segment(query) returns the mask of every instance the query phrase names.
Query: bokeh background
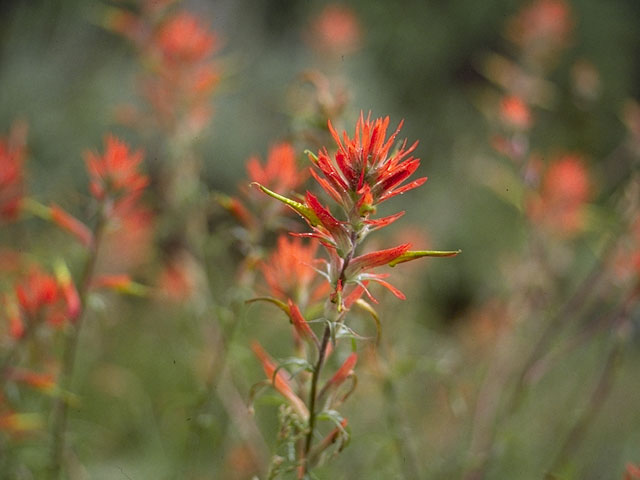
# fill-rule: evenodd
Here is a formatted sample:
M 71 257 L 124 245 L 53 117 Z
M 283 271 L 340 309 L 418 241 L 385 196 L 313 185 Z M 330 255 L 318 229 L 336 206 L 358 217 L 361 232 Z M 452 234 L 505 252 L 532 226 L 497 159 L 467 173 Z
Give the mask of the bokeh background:
M 606 327 L 564 355 L 527 392 L 515 414 L 498 407 L 499 422 L 486 426 L 476 413 L 482 392 L 513 388 L 501 375 L 501 363 L 537 342 L 546 317 L 556 314 L 598 264 L 605 239 L 620 233 L 615 206 L 624 181 L 639 169 L 637 157 L 610 160 L 630 136 L 623 113 L 626 102 L 640 97 L 640 3 L 634 0 L 576 0 L 569 3 L 573 32 L 545 79 L 553 86 L 554 100 L 538 110 L 528 140 L 545 157 L 576 151 L 585 159 L 590 178 L 589 221 L 580 235 L 560 241 L 561 272 L 549 279 L 530 266 L 532 227 L 523 210 L 496 193 L 496 189 L 518 189 L 518 176 L 497 177 L 507 163 L 492 147 L 500 88 L 485 73 L 490 55 L 516 56 L 505 32 L 509 21 L 527 2 L 511 0 L 346 1 L 358 22 L 360 35 L 354 47 L 329 55 L 314 47 L 311 31 L 326 1 L 181 1 L 220 37 L 221 47 L 215 56 L 222 76 L 214 96 L 212 121 L 193 143 L 202 166 L 202 182 L 209 191 L 233 195 L 246 182 L 245 161 L 253 154 L 264 156 L 275 141 L 295 137 L 308 91 L 297 87 L 303 71 L 320 71 L 348 94 L 340 124 L 351 133 L 360 110 L 404 122 L 402 137 L 421 140 L 415 155 L 423 160 L 418 174 L 430 177 L 425 186 L 393 200 L 387 211 L 407 210 L 406 216 L 376 241 L 385 246 L 407 237 L 419 247 L 463 250 L 455 259 L 435 259 L 392 272 L 408 301 L 381 294 L 384 345 L 377 360 L 361 360 L 358 389 L 343 408 L 353 434 L 351 445 L 318 473 L 318 478 L 463 478 L 477 463 L 471 452 L 479 430 L 493 432 L 485 478 L 543 478 L 575 422 L 586 409 L 605 363 L 612 334 Z M 212 209 L 206 247 L 213 305 L 205 310 L 107 295 L 95 296 L 82 339 L 75 384 L 83 406 L 72 414 L 70 427 L 75 453 L 73 478 L 251 478 L 253 465 L 224 403 L 214 397 L 202 419 L 189 418 L 190 407 L 202 391 L 208 363 L 215 357 L 216 332 L 207 326 L 213 319 L 234 336 L 227 357 L 243 409 L 251 386 L 263 376 L 247 345 L 255 337 L 284 357 L 288 343 L 286 322 L 267 306 L 243 305 L 251 292 L 235 286 L 240 255 L 234 248 L 233 222 L 222 209 Z M 153 171 L 153 150 L 144 144 L 145 139 L 119 122 L 116 106 L 135 101 L 140 64 L 131 45 L 104 25 L 108 12 L 127 2 L 35 1 L 2 2 L 0 9 L 0 130 L 5 133 L 17 117 L 28 122 L 28 189 L 43 199 L 82 213 L 88 192 L 82 152 L 99 148 L 108 131 L 149 152 L 144 163 Z M 627 462 L 640 462 L 640 406 L 638 309 L 636 305 L 606 398 L 588 423 L 558 478 L 590 479 L 621 478 Z M 37 256 L 58 252 L 75 257 L 63 236 L 50 235 L 42 224 L 30 221 L 25 224 L 26 245 Z M 43 461 L 43 436 L 22 438 L 13 453 L 33 469 L 12 470 L 16 478 L 36 478 Z M 270 446 L 274 437 L 276 409 L 268 396 L 257 401 L 255 419 Z M 519 312 L 510 302 L 532 285 L 555 299 L 537 310 Z M 576 91 L 576 66 L 586 63 L 596 79 L 586 101 Z M 139 281 L 153 285 L 158 247 L 138 270 Z M 617 300 L 602 293 L 586 320 L 602 317 Z M 187 446 L 188 422 L 199 421 L 203 432 L 197 446 Z M 380 380 L 379 361 L 391 372 L 393 387 Z M 589 288 L 583 289 L 575 308 L 595 298 Z M 587 329 L 578 327 L 558 340 L 561 346 Z M 33 408 L 44 405 L 40 399 L 25 400 Z

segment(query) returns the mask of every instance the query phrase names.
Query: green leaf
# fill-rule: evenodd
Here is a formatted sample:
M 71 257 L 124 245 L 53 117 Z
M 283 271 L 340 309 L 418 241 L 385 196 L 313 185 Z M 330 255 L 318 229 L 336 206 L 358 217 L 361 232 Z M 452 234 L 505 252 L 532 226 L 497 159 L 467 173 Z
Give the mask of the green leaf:
M 312 209 L 301 203 L 283 196 L 277 193 L 272 191 L 256 182 L 252 182 L 250 186 L 256 186 L 266 194 L 280 201 L 295 211 L 309 222 L 313 226 L 320 225 L 320 221 Z
M 379 346 L 380 340 L 381 340 L 382 328 L 380 319 L 376 311 L 373 306 L 363 299 L 358 299 L 355 303 L 358 307 L 366 311 L 370 314 L 374 321 L 376 326 L 376 346 Z
M 289 306 L 285 303 L 273 297 L 257 297 L 255 298 L 249 299 L 245 301 L 246 304 L 255 303 L 253 302 L 263 301 L 271 303 L 275 305 L 285 312 L 289 317 L 290 313 Z
M 393 267 L 398 264 L 414 260 L 419 258 L 426 257 L 449 257 L 456 256 L 463 251 L 459 249 L 454 251 L 437 251 L 433 250 L 411 251 L 406 252 L 388 263 L 389 266 Z

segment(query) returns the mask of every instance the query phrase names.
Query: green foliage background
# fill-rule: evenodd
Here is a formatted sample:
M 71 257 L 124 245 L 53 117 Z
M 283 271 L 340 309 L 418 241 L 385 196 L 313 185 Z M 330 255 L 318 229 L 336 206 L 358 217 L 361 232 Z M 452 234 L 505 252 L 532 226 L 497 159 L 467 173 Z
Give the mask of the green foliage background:
M 405 120 L 404 137 L 421 140 L 416 155 L 423 160 L 418 174 L 430 176 L 426 186 L 394 201 L 389 211 L 408 210 L 398 227 L 412 225 L 427 231 L 435 247 L 464 250 L 457 259 L 425 262 L 424 269 L 401 281 L 409 299 L 405 303 L 385 295 L 381 312 L 385 336 L 394 351 L 395 404 L 400 419 L 388 416 L 388 398 L 372 372 L 361 366 L 359 388 L 344 408 L 354 434 L 351 446 L 318 474 L 319 478 L 401 478 L 403 458 L 398 458 L 395 435 L 407 438 L 421 465 L 421 478 L 458 478 L 465 459 L 472 407 L 469 392 L 477 389 L 491 360 L 491 349 L 467 348 L 464 333 L 473 311 L 490 298 L 503 296 L 508 286 L 502 271 L 504 258 L 522 255 L 528 233 L 520 213 L 483 187 L 478 160 L 490 156 L 488 123 L 477 106 L 481 91 L 494 88 L 478 73 L 483 56 L 492 51 L 509 53 L 502 35 L 504 23 L 524 2 L 511 0 L 395 1 L 348 1 L 360 17 L 365 33 L 363 50 L 344 58 L 337 68 L 352 90 L 347 126 L 361 110 Z M 97 314 L 91 315 L 83 335 L 76 383 L 83 407 L 73 414 L 71 428 L 81 470 L 91 478 L 182 478 L 176 469 L 189 452 L 200 478 L 237 478 L 228 456 L 237 438 L 220 405 L 212 401 L 211 414 L 202 420 L 206 433 L 196 451 L 184 452 L 188 407 L 203 386 L 194 369 L 213 354 L 206 318 L 197 318 L 140 300 L 109 298 L 96 299 Z M 138 140 L 114 122 L 112 107 L 135 97 L 136 58 L 125 41 L 99 27 L 106 3 L 81 0 L 4 2 L 0 8 L 0 131 L 5 132 L 16 117 L 29 122 L 29 191 L 82 212 L 87 187 L 81 152 L 100 147 L 104 133 L 111 131 L 138 145 Z M 245 177 L 244 160 L 291 133 L 291 118 L 286 109 L 287 90 L 299 71 L 317 66 L 317 60 L 301 38 L 324 1 L 184 1 L 210 23 L 225 42 L 220 57 L 224 73 L 211 126 L 198 142 L 209 189 L 232 194 Z M 598 203 L 607 217 L 608 197 L 619 178 L 601 161 L 626 135 L 618 114 L 625 99 L 640 97 L 640 72 L 640 3 L 634 0 L 615 1 L 577 0 L 572 3 L 576 21 L 575 39 L 552 76 L 562 96 L 554 112 L 542 112 L 532 142 L 550 150 L 581 151 L 589 160 Z M 499 434 L 488 478 L 541 478 L 562 437 L 580 409 L 602 364 L 604 339 L 573 353 L 532 390 L 522 407 Z M 640 386 L 637 373 L 640 345 L 636 330 L 610 397 L 584 439 L 566 479 L 620 478 L 626 461 L 640 462 Z M 229 357 L 239 388 L 244 394 L 263 375 L 248 348 L 250 338 L 259 338 L 286 355 L 287 323 L 268 307 L 243 307 L 247 293 L 233 288 L 234 264 L 222 214 L 207 247 L 217 263 L 209 266 L 214 281 L 215 315 L 226 329 L 240 322 Z M 603 87 L 600 97 L 588 113 L 569 101 L 568 69 L 578 57 L 590 60 L 599 71 Z M 571 292 L 595 260 L 599 239 L 589 234 L 572 246 L 576 251 L 574 275 L 563 280 L 562 291 Z M 42 225 L 29 223 L 27 244 L 33 251 L 68 250 L 62 237 L 42 237 Z M 275 427 L 275 408 L 264 401 L 257 404 L 256 418 L 268 441 Z M 37 463 L 42 460 L 42 441 L 26 439 L 19 453 Z

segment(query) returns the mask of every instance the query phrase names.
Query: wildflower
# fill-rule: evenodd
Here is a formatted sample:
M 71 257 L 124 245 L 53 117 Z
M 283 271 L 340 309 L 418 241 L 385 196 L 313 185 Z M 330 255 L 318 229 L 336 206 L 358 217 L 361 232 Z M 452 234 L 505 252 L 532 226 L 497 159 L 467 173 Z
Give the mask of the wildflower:
M 90 178 L 90 191 L 99 200 L 104 200 L 107 196 L 119 198 L 121 202 L 135 200 L 141 193 L 148 183 L 148 178 L 137 170 L 143 157 L 142 151 L 130 152 L 128 145 L 111 135 L 108 135 L 105 140 L 105 150 L 102 156 L 93 152 L 86 152 L 86 163 Z
M 304 175 L 297 169 L 295 151 L 290 143 L 284 142 L 271 146 L 265 165 L 262 165 L 257 157 L 251 157 L 248 161 L 246 167 L 249 179 L 253 182 L 257 182 L 279 192 L 285 192 L 296 189 L 305 180 Z
M 342 55 L 355 51 L 360 47 L 362 36 L 362 29 L 357 17 L 352 9 L 340 4 L 328 4 L 314 20 L 311 26 L 311 35 L 309 39 L 312 46 L 317 50 L 322 53 Z
M 529 107 L 521 97 L 511 95 L 503 97 L 500 103 L 500 114 L 502 122 L 509 127 L 520 130 L 526 130 L 530 127 L 532 122 L 531 113 Z
M 17 285 L 15 289 L 17 298 L 21 307 L 29 316 L 34 317 L 43 309 L 48 306 L 55 304 L 59 297 L 58 285 L 54 277 L 41 271 L 39 268 L 32 268 L 27 277 L 23 282 Z
M 633 480 L 640 479 L 640 466 L 635 465 L 630 463 L 629 462 L 626 466 L 624 477 L 624 480 Z
M 26 278 L 15 286 L 15 294 L 19 305 L 28 323 L 42 319 L 52 326 L 61 326 L 68 320 L 74 320 L 78 315 L 81 308 L 79 297 L 68 272 L 57 265 L 59 281 L 54 276 L 44 272 L 38 267 L 32 267 Z M 12 328 L 16 333 L 15 337 L 20 338 L 24 332 L 24 327 L 18 325 L 18 317 L 12 320 L 14 326 Z M 19 321 L 22 322 L 22 316 Z
M 275 250 L 268 259 L 260 263 L 260 268 L 273 296 L 284 301 L 291 298 L 298 303 L 305 304 L 310 299 L 316 299 L 320 296 L 322 287 L 311 288 L 316 274 L 314 267 L 318 243 L 310 242 L 306 246 L 300 238 L 293 238 L 282 234 L 278 239 Z
M 569 42 L 573 28 L 573 22 L 569 5 L 563 0 L 536 0 L 523 9 L 512 19 L 507 28 L 507 36 L 518 46 L 523 49 L 524 53 L 537 60 L 544 61 L 551 57 L 555 52 L 565 47 Z
M 18 215 L 23 195 L 24 185 L 24 163 L 25 151 L 23 145 L 19 142 L 13 141 L 10 134 L 9 138 L 0 138 L 0 221 L 5 220 L 11 221 L 16 219 Z
M 343 132 L 342 140 L 329 121 L 329 128 L 338 148 L 333 162 L 326 149 L 321 150 L 317 156 L 309 155 L 312 161 L 322 176 L 314 169 L 310 171 L 322 188 L 341 205 L 347 214 L 354 213 L 364 217 L 375 211 L 375 206 L 388 199 L 422 185 L 428 178 L 423 177 L 402 186 L 402 183 L 416 171 L 420 163 L 419 159 L 410 156 L 417 146 L 417 141 L 407 148 L 406 140 L 397 151 L 390 151 L 402 126 L 401 121 L 393 134 L 386 140 L 386 134 L 389 123 L 389 117 L 381 118 L 372 121 L 369 115 L 365 121 L 362 112 L 357 123 L 354 137 L 350 138 Z M 360 200 L 358 212 L 352 211 Z
M 215 36 L 204 28 L 197 17 L 187 12 L 181 12 L 167 20 L 160 28 L 157 34 L 156 44 L 162 53 L 165 59 L 170 62 L 184 63 L 195 62 L 203 59 L 211 54 L 214 50 L 217 42 Z
M 551 164 L 544 174 L 539 194 L 531 199 L 529 205 L 529 215 L 534 221 L 539 222 L 555 232 L 566 235 L 574 234 L 583 227 L 584 217 L 584 207 L 590 195 L 590 183 L 587 170 L 583 160 L 579 155 L 565 155 Z

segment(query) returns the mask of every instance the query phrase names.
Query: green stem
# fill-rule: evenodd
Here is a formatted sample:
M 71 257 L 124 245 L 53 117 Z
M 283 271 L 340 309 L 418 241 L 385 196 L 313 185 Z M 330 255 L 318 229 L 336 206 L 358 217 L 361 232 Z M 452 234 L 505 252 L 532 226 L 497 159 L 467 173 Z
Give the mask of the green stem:
M 318 359 L 313 371 L 309 399 L 309 430 L 306 437 L 303 454 L 303 473 L 306 474 L 310 471 L 310 466 L 308 461 L 310 452 L 312 445 L 316 419 L 316 410 L 315 412 L 317 393 L 317 387 L 320 374 L 325 358 L 326 349 L 329 341 L 331 328 L 328 324 L 325 328 L 318 356 Z
M 63 391 L 71 391 L 73 376 L 80 333 L 86 309 L 86 303 L 89 290 L 98 257 L 98 249 L 106 221 L 102 205 L 99 205 L 98 218 L 94 231 L 94 242 L 89 252 L 78 288 L 78 294 L 80 299 L 81 311 L 74 323 L 67 329 L 65 337 L 61 371 L 59 378 L 59 385 Z M 68 410 L 68 403 L 62 395 L 55 399 L 52 411 L 51 436 L 51 446 L 49 470 L 49 477 L 53 480 L 57 479 L 61 472 L 65 447 L 65 433 L 67 428 Z

